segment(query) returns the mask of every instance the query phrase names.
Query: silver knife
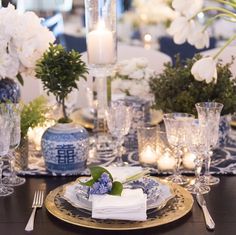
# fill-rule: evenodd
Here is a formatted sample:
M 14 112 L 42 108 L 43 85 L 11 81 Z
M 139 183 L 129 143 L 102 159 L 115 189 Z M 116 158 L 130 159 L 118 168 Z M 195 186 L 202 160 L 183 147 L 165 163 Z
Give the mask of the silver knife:
M 206 206 L 206 202 L 202 194 L 197 194 L 196 197 L 197 201 L 201 208 L 202 208 L 205 219 L 206 225 L 208 229 L 213 230 L 214 230 L 215 226 L 215 224 Z

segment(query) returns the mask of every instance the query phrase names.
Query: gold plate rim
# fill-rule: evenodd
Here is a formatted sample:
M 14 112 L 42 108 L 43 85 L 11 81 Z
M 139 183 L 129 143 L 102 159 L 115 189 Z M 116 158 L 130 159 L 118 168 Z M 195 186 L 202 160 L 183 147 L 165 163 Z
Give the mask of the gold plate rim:
M 64 186 L 73 183 L 73 182 L 68 183 L 58 187 L 51 191 L 47 196 L 45 200 L 45 206 L 49 213 L 55 217 L 63 221 L 74 225 L 83 227 L 88 228 L 102 230 L 134 230 L 155 227 L 170 223 L 179 219 L 183 217 L 191 211 L 194 201 L 192 196 L 187 190 L 180 186 L 176 184 L 170 183 L 156 177 L 153 177 L 163 183 L 167 183 L 173 190 L 173 191 L 178 190 L 183 194 L 185 201 L 185 209 L 177 210 L 175 214 L 171 216 L 160 219 L 156 218 L 155 220 L 145 221 L 128 221 L 125 223 L 115 223 L 115 219 L 110 221 L 114 221 L 114 223 L 108 223 L 110 224 L 102 223 L 98 223 L 95 225 L 84 220 L 76 218 L 74 218 L 58 209 L 55 204 L 54 201 L 55 196 L 62 190 L 63 190 Z M 96 218 L 94 221 L 98 221 Z

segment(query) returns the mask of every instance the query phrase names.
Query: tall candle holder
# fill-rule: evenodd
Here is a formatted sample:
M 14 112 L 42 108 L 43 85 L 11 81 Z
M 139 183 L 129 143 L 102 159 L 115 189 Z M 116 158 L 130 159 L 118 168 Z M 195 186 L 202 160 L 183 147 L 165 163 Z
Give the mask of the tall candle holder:
M 110 93 L 108 91 L 109 85 L 108 77 L 111 73 L 114 65 L 116 63 L 117 57 L 116 14 L 116 0 L 85 0 L 85 10 L 86 32 L 87 52 L 90 75 L 93 77 L 93 97 L 95 112 L 95 123 L 94 131 L 97 133 L 102 132 L 106 132 L 107 128 L 105 118 L 105 111 L 111 98 Z

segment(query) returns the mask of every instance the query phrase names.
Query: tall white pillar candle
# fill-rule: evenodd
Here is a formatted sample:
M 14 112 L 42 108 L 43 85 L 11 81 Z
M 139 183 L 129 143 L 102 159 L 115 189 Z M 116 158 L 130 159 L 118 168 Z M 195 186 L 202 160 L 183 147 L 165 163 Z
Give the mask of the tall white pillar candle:
M 89 32 L 87 36 L 87 44 L 88 56 L 89 64 L 95 64 L 100 65 L 107 64 L 111 64 L 114 62 L 115 54 L 115 45 L 113 37 L 112 31 L 106 29 L 104 25 L 100 24 L 99 23 L 97 29 L 94 30 Z

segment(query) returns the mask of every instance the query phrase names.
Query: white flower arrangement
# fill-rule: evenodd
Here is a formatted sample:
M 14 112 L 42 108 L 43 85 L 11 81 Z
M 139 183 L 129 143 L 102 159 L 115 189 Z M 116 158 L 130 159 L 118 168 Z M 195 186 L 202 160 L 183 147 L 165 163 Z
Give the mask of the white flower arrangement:
M 23 78 L 28 75 L 34 76 L 34 71 L 36 62 L 43 54 L 49 47 L 49 43 L 53 43 L 55 40 L 54 34 L 41 24 L 41 19 L 33 12 L 29 12 L 21 13 L 17 11 L 13 5 L 9 4 L 8 7 L 0 9 L 0 74 L 0 78 L 11 78 L 13 79 L 17 77 L 20 82 L 23 83 L 22 77 Z
M 206 1 L 202 0 L 172 0 L 172 6 L 178 15 L 172 22 L 168 29 L 168 33 L 172 36 L 176 44 L 181 44 L 187 41 L 190 44 L 194 46 L 198 49 L 207 48 L 209 47 L 209 34 L 208 29 L 214 22 L 216 20 L 220 18 L 227 21 L 231 22 L 235 22 L 236 18 L 235 10 L 236 8 L 236 1 L 214 0 L 207 1 L 212 3 L 212 6 L 205 6 Z M 195 63 L 192 68 L 191 72 L 196 80 L 201 81 L 205 81 L 206 83 L 217 82 L 216 60 L 221 52 L 234 40 L 236 39 L 236 34 L 233 34 L 219 50 L 216 54 L 212 56 L 204 57 Z M 212 12 L 212 11 L 217 13 L 215 15 L 208 19 L 204 25 L 201 24 L 196 20 L 199 13 Z M 221 3 L 223 7 L 215 5 L 217 3 Z
M 142 58 L 133 58 L 129 60 L 124 60 L 118 63 L 117 63 L 116 67 L 112 76 L 112 94 L 119 94 L 136 96 L 141 97 L 147 99 L 152 99 L 152 95 L 150 93 L 149 83 L 149 79 L 154 76 L 155 76 L 155 71 L 148 67 L 148 60 L 145 58 L 140 57 Z

